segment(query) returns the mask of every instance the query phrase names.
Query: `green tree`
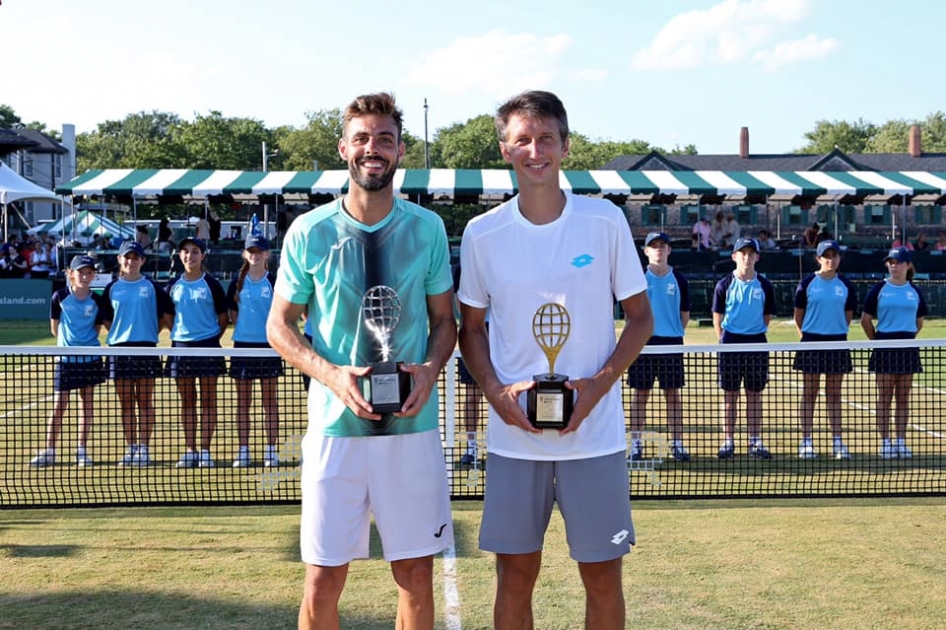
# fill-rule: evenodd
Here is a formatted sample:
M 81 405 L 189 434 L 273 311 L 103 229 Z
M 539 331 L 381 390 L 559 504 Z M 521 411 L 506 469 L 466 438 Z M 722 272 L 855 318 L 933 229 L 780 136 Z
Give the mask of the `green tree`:
M 912 125 L 919 125 L 921 132 L 921 147 L 924 152 L 946 152 L 946 115 L 942 112 L 935 112 L 928 115 L 926 119 L 921 121 L 892 120 L 879 127 L 877 132 L 868 144 L 867 152 L 878 153 L 904 153 L 908 151 L 909 145 L 909 130 Z
M 182 149 L 186 162 L 180 166 L 185 168 L 200 169 L 262 170 L 262 143 L 270 140 L 270 133 L 261 121 L 250 118 L 226 118 L 218 111 L 211 111 L 209 115 L 197 115 L 194 122 L 181 122 L 172 131 L 173 142 Z
M 434 152 L 432 152 L 432 166 L 457 169 L 500 169 L 507 168 L 501 154 L 492 116 L 484 114 L 462 123 L 457 123 L 436 132 L 435 139 L 437 161 L 433 160 Z
M 642 140 L 620 141 L 605 141 L 593 142 L 581 133 L 571 132 L 569 136 L 569 155 L 563 162 L 563 168 L 567 170 L 595 170 L 600 169 L 611 160 L 622 155 L 645 155 L 656 148 Z
M 0 128 L 19 128 L 23 127 L 22 119 L 17 115 L 12 107 L 4 104 L 0 104 Z
M 853 123 L 845 121 L 818 121 L 814 130 L 804 134 L 809 144 L 795 152 L 803 153 L 826 154 L 837 148 L 846 153 L 863 153 L 867 148 L 869 141 L 877 133 L 877 127 L 873 124 L 859 119 Z
M 301 129 L 290 127 L 281 127 L 274 131 L 274 139 L 279 149 L 282 167 L 287 170 L 329 170 L 346 168 L 338 152 L 338 144 L 342 131 L 342 112 L 338 108 L 330 110 L 322 110 L 305 114 L 308 120 L 306 126 Z
M 96 131 L 76 135 L 78 173 L 95 168 L 180 168 L 184 166 L 185 154 L 172 138 L 172 133 L 181 120 L 176 114 L 156 111 L 128 114 L 124 120 L 100 123 Z

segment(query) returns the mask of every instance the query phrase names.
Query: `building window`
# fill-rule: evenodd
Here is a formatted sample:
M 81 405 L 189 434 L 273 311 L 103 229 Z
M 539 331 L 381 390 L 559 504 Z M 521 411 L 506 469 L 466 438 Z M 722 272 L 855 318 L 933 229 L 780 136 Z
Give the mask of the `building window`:
M 33 176 L 33 161 L 32 156 L 27 155 L 23 155 L 23 176 L 28 178 Z
M 681 220 L 681 225 L 694 225 L 699 220 L 701 212 L 701 205 L 686 205 L 681 208 L 680 216 Z
M 919 205 L 914 207 L 916 225 L 936 225 L 940 223 L 942 216 L 942 208 L 937 205 Z
M 890 225 L 890 205 L 864 205 L 865 219 L 865 224 L 869 226 L 883 226 Z
M 658 204 L 642 205 L 641 208 L 641 221 L 642 225 L 664 225 L 665 214 L 666 210 L 664 206 Z
M 783 208 L 783 224 L 787 226 L 808 226 L 808 210 L 796 205 L 788 205 Z
M 53 160 L 54 178 L 58 180 L 62 178 L 62 154 L 53 154 Z

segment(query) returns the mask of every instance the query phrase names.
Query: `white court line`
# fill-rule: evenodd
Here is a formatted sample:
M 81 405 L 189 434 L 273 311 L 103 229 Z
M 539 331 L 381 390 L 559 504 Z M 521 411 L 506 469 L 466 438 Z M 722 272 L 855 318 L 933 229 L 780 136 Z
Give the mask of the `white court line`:
M 456 565 L 456 557 L 455 546 L 451 544 L 443 553 L 444 592 L 445 606 L 445 621 L 447 630 L 461 630 L 462 626 L 460 616 L 460 600 L 457 586 Z
M 8 419 L 15 419 L 17 415 L 36 407 L 42 403 L 48 402 L 54 398 L 53 396 L 48 396 L 40 401 L 36 401 L 28 405 L 17 408 L 7 413 L 0 414 L 0 421 L 4 421 Z
M 866 406 L 843 397 L 841 402 L 858 410 L 865 411 L 876 416 L 876 408 L 871 406 Z M 945 438 L 943 434 L 926 428 L 913 423 L 909 423 L 908 427 L 914 430 L 940 439 Z M 769 379 L 780 382 L 783 386 L 787 386 L 800 391 L 804 386 L 799 384 L 792 380 L 774 376 Z M 946 393 L 929 387 L 923 387 L 921 388 L 939 394 Z M 868 372 L 857 367 L 854 371 L 860 373 L 868 374 Z

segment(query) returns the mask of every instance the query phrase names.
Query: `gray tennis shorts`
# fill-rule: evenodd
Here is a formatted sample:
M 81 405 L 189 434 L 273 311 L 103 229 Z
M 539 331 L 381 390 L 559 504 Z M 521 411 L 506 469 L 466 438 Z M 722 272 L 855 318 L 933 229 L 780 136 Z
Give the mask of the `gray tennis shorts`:
M 564 519 L 571 558 L 578 562 L 587 563 L 609 561 L 627 554 L 635 540 L 629 493 L 629 479 L 624 451 L 595 458 L 563 461 L 534 461 L 509 458 L 490 453 L 487 462 L 488 475 L 479 543 L 481 550 L 503 554 L 526 554 L 541 550 L 553 507 L 556 502 Z

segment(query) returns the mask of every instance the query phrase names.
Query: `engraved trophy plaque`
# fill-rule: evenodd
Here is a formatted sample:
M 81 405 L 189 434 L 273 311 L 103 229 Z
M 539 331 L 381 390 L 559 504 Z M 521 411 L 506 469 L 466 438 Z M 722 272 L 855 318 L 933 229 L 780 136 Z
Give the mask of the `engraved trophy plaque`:
M 390 360 L 390 346 L 391 336 L 399 323 L 401 308 L 399 296 L 393 288 L 383 285 L 372 286 L 364 295 L 362 302 L 362 312 L 364 323 L 380 346 L 381 354 L 381 362 L 370 363 L 371 371 L 365 381 L 367 389 L 365 396 L 375 413 L 392 413 L 400 411 L 411 390 L 411 374 L 399 370 L 400 362 Z
M 541 429 L 561 429 L 566 427 L 571 416 L 574 404 L 573 391 L 567 388 L 565 384 L 569 376 L 555 373 L 555 362 L 570 333 L 570 315 L 564 306 L 554 303 L 547 303 L 538 308 L 533 318 L 533 336 L 547 358 L 549 369 L 548 373 L 533 376 L 536 385 L 527 392 L 527 416 L 534 427 Z

